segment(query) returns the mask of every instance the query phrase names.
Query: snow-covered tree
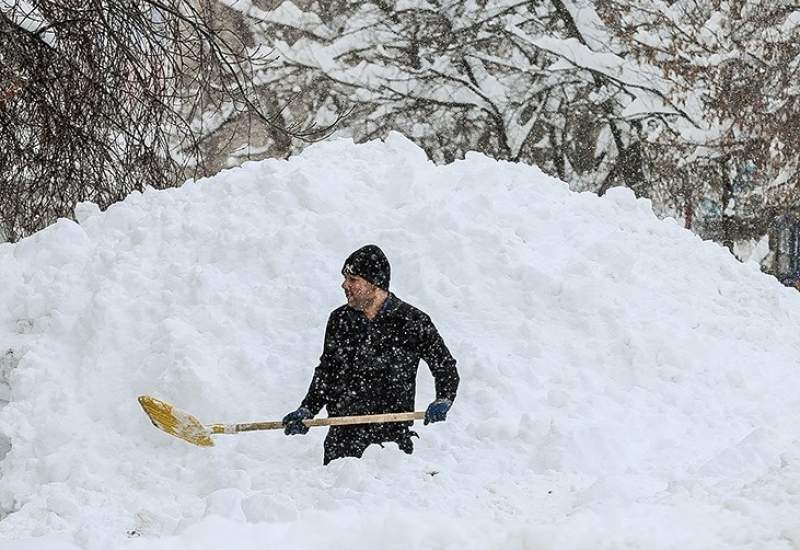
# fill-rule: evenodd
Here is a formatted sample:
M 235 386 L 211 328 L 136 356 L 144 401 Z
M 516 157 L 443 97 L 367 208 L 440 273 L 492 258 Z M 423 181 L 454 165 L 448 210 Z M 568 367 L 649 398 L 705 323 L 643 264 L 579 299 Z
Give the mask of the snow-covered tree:
M 638 140 L 640 122 L 623 114 L 624 106 L 648 91 L 628 92 L 628 83 L 613 77 L 594 66 L 601 62 L 602 22 L 588 9 L 575 16 L 574 7 L 565 0 L 527 2 L 512 0 L 452 2 L 434 0 L 413 2 L 281 2 L 272 11 L 259 8 L 252 3 L 226 2 L 232 9 L 239 9 L 254 41 L 268 43 L 276 60 L 260 77 L 283 99 L 294 98 L 300 89 L 305 92 L 290 105 L 291 112 L 318 123 L 330 120 L 331 114 L 352 109 L 343 124 L 358 142 L 398 129 L 416 141 L 438 162 L 462 157 L 466 151 L 477 150 L 500 159 L 529 161 L 581 188 L 603 191 L 612 184 L 642 185 Z M 573 44 L 590 55 L 576 62 L 563 47 Z
M 214 23 L 208 2 L 198 4 L 182 0 L 126 0 L 111 2 L 74 2 L 63 0 L 0 0 L 0 232 L 11 241 L 46 225 L 60 216 L 69 216 L 77 201 L 90 200 L 103 207 L 144 186 L 163 187 L 175 184 L 188 174 L 201 171 L 203 127 L 215 123 L 213 115 L 245 109 L 275 131 L 287 132 L 272 105 L 263 103 L 251 76 L 264 64 L 256 49 L 244 44 L 232 33 Z
M 623 55 L 657 68 L 664 92 L 681 108 L 686 117 L 665 117 L 651 132 L 647 145 L 661 156 L 651 175 L 664 181 L 673 177 L 672 189 L 682 202 L 689 222 L 698 209 L 702 229 L 731 246 L 735 240 L 763 235 L 777 211 L 796 204 L 800 147 L 800 89 L 797 84 L 800 61 L 800 8 L 791 0 L 775 0 L 767 3 L 756 0 L 682 0 L 671 2 L 660 0 L 597 0 L 597 11 L 626 50 Z

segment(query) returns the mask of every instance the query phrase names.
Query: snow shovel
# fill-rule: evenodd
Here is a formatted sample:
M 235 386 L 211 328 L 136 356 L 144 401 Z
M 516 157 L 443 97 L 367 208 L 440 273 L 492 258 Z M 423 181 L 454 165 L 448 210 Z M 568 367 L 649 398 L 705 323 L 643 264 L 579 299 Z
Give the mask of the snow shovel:
M 149 396 L 143 395 L 138 397 L 138 401 L 151 421 L 153 425 L 167 433 L 198 446 L 208 447 L 215 445 L 210 435 L 223 434 L 232 434 L 250 431 L 278 429 L 284 429 L 282 421 L 273 421 L 233 424 L 216 424 L 204 425 L 197 418 L 167 403 Z M 411 412 L 323 418 L 303 420 L 304 424 L 309 427 L 392 422 L 403 422 L 424 419 L 425 412 Z

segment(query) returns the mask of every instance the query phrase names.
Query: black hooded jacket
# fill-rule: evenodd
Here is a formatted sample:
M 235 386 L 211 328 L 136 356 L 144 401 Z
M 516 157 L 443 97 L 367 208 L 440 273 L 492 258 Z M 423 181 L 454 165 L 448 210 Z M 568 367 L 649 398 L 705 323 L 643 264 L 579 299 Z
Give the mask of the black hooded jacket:
M 389 293 L 381 309 L 371 321 L 363 313 L 345 305 L 331 312 L 327 325 L 323 352 L 306 396 L 301 404 L 315 415 L 326 405 L 329 416 L 340 416 L 414 411 L 415 401 L 415 384 L 419 360 L 423 359 L 429 367 L 435 380 L 436 397 L 454 400 L 459 382 L 456 363 L 428 315 Z

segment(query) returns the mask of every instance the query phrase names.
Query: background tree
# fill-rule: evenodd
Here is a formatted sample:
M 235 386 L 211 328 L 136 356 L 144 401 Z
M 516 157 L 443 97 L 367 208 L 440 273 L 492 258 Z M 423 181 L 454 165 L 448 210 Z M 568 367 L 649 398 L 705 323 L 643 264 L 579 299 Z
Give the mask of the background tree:
M 662 180 L 681 174 L 674 181 L 673 196 L 682 198 L 687 225 L 733 248 L 733 242 L 765 235 L 771 220 L 782 210 L 797 205 L 798 159 L 800 152 L 800 90 L 796 85 L 800 63 L 800 14 L 796 2 L 782 0 L 766 3 L 753 0 L 716 1 L 712 0 L 683 0 L 669 3 L 653 0 L 596 0 L 598 13 L 626 49 L 625 55 L 654 67 L 665 84 L 665 92 L 688 113 L 688 118 L 666 117 L 647 142 L 649 148 L 658 151 L 660 161 L 652 173 Z
M 445 2 L 436 0 L 416 6 L 376 1 L 318 3 L 312 2 L 281 3 L 269 11 L 246 4 L 231 3 L 231 8 L 240 9 L 253 40 L 267 40 L 277 59 L 267 72 L 278 97 L 293 98 L 298 86 L 307 92 L 293 104 L 293 114 L 323 121 L 349 104 L 354 110 L 342 128 L 357 141 L 379 137 L 394 129 L 402 132 L 422 146 L 435 161 L 446 162 L 463 156 L 466 151 L 477 150 L 499 159 L 531 162 L 581 188 L 601 191 L 613 184 L 642 184 L 638 147 L 639 122 L 621 115 L 625 105 L 644 90 L 630 95 L 624 83 L 608 77 L 594 68 L 567 63 L 554 45 L 569 39 L 584 45 L 596 45 L 598 33 L 574 17 L 564 1 Z
M 302 137 L 311 137 L 318 129 L 289 128 L 271 103 L 266 106 L 254 84 L 268 61 L 257 47 L 251 47 L 236 38 L 236 34 L 214 25 L 209 15 L 211 5 L 178 0 L 136 0 L 71 2 L 67 0 L 5 0 L 0 6 L 0 227 L 8 240 L 14 240 L 48 224 L 57 217 L 70 215 L 76 202 L 87 200 L 106 206 L 145 186 L 159 188 L 176 184 L 188 175 L 204 174 L 201 151 L 205 127 L 217 124 L 216 117 L 246 110 L 275 131 Z

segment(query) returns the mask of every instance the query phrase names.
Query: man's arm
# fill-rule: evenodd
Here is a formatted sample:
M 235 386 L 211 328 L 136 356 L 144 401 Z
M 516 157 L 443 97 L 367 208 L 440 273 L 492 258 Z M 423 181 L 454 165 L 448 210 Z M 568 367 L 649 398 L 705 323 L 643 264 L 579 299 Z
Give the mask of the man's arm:
M 321 409 L 329 400 L 330 392 L 333 388 L 335 372 L 335 334 L 333 314 L 328 318 L 325 334 L 323 350 L 318 366 L 315 369 L 313 377 L 306 395 L 300 406 L 309 410 L 314 415 L 318 414 Z
M 420 337 L 421 341 L 420 355 L 429 367 L 435 381 L 436 400 L 446 399 L 451 402 L 455 400 L 460 378 L 456 366 L 456 361 L 450 353 L 439 333 L 430 318 L 426 316 L 422 320 Z

